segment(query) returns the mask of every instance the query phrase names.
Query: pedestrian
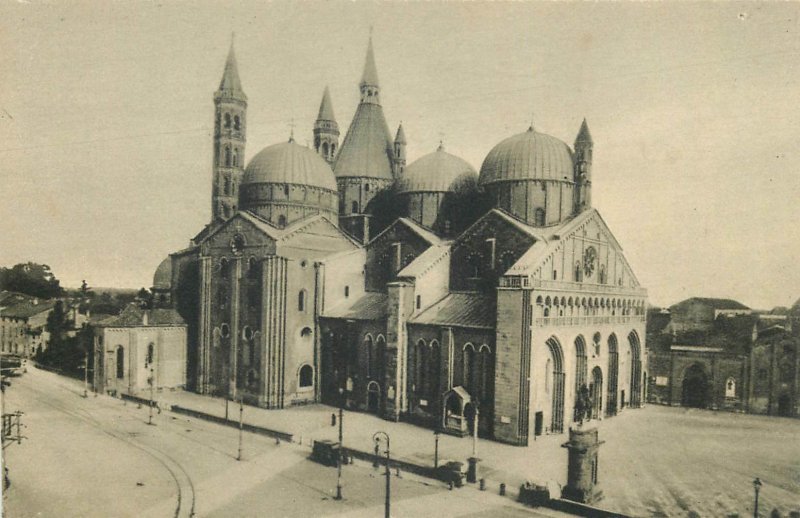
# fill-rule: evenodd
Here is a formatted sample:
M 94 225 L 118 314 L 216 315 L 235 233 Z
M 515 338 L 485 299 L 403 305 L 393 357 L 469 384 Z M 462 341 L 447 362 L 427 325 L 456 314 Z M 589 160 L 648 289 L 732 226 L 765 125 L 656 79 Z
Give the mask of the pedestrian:
M 337 414 L 333 413 L 331 415 L 331 426 L 336 426 L 336 415 Z

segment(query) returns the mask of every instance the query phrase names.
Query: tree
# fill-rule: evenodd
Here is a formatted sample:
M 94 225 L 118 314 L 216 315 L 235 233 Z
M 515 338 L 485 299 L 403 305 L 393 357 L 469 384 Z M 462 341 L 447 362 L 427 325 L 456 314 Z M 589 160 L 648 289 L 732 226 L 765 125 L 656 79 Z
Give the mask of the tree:
M 143 286 L 137 293 L 135 300 L 141 309 L 151 309 L 153 300 L 153 294 L 145 288 Z
M 18 292 L 33 296 L 47 299 L 61 296 L 64 292 L 60 285 L 60 281 L 55 276 L 47 265 L 29 262 L 18 264 L 10 268 L 0 268 L 0 289 Z

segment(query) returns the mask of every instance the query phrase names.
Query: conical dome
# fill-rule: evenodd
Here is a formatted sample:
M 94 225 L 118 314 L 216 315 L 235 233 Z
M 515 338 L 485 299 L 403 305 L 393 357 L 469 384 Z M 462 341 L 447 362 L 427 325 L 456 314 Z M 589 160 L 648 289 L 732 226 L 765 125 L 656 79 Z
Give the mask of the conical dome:
M 480 173 L 480 184 L 485 185 L 502 181 L 539 180 L 565 180 L 569 181 L 573 180 L 574 170 L 572 152 L 567 144 L 556 138 L 536 131 L 531 127 L 525 132 L 513 136 L 502 141 L 491 150 L 484 161 Z
M 425 192 L 453 192 L 477 183 L 478 175 L 474 168 L 464 160 L 447 152 L 440 146 L 436 151 L 419 158 L 406 167 L 405 172 L 398 182 L 398 193 Z

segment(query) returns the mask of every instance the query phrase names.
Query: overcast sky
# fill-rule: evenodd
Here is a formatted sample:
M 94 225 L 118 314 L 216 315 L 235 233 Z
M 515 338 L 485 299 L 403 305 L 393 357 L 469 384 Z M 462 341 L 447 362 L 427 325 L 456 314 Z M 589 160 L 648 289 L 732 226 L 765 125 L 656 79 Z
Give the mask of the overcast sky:
M 572 144 L 584 116 L 596 141 L 592 200 L 616 235 L 653 304 L 668 305 L 690 296 L 732 297 L 756 308 L 789 305 L 800 296 L 800 243 L 797 229 L 800 192 L 800 43 L 798 39 L 800 3 L 723 4 L 567 3 L 244 3 L 225 8 L 220 2 L 147 3 L 77 2 L 8 2 L 0 4 L 0 186 L 0 266 L 30 260 L 49 264 L 65 286 L 78 286 L 85 277 L 91 286 L 150 287 L 154 269 L 168 253 L 183 248 L 210 218 L 212 97 L 220 79 L 233 30 L 242 84 L 249 98 L 246 158 L 288 137 L 293 118 L 297 142 L 308 142 L 324 86 L 329 85 L 342 137 L 355 111 L 367 40 L 372 25 L 384 110 L 392 132 L 403 121 L 410 161 L 435 149 L 441 137 L 447 149 L 479 168 L 488 151 L 502 139 L 525 130 L 533 117 L 536 128 Z

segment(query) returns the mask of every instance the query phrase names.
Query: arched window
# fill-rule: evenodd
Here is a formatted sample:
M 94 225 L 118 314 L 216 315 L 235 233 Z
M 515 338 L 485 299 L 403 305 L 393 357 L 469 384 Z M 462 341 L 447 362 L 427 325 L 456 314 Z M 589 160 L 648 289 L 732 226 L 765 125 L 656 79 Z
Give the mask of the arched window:
M 224 127 L 226 128 L 230 128 L 231 126 L 231 117 L 229 113 L 225 113 L 224 118 Z
M 428 361 L 427 348 L 426 343 L 422 340 L 418 340 L 416 347 L 416 391 L 418 395 L 423 396 L 427 395 L 427 365 Z
M 305 327 L 301 330 L 300 335 L 301 337 L 306 339 L 310 338 L 313 332 L 311 328 L 309 327 Z
M 231 181 L 229 177 L 225 176 L 224 179 L 223 195 L 230 195 L 231 193 Z
M 228 324 L 227 323 L 223 323 L 220 327 L 220 336 L 223 338 L 228 338 L 230 335 L 230 328 Z
M 582 271 L 580 262 L 579 261 L 575 263 L 574 274 L 574 278 L 575 282 L 581 282 L 582 280 Z
M 117 379 L 124 379 L 124 349 L 121 345 L 117 347 L 116 356 L 116 375 Z
M 231 148 L 228 146 L 226 146 L 224 152 L 224 163 L 226 167 L 230 167 L 231 165 L 231 158 L 232 160 L 231 152 Z
M 331 157 L 333 157 L 335 153 L 336 149 L 336 144 L 334 143 L 332 143 L 330 149 L 330 153 Z
M 599 272 L 599 284 L 603 284 L 607 283 L 605 266 L 604 265 L 600 265 Z
M 348 296 L 349 298 L 350 290 L 349 286 L 345 286 L 344 289 L 344 295 L 347 299 Z
M 237 115 L 235 115 L 233 121 L 234 121 L 233 125 L 235 130 L 240 130 L 240 117 Z
M 359 205 L 357 201 L 353 201 L 351 205 L 351 213 L 355 213 L 354 214 L 359 212 Z
M 328 144 L 323 142 L 321 147 L 322 149 L 322 155 L 327 158 L 328 156 Z
M 418 295 L 416 297 L 416 308 L 418 311 L 421 307 L 421 297 L 422 296 Z
M 306 310 L 306 289 L 305 291 L 304 289 L 299 291 L 298 296 L 298 311 L 301 312 L 305 312 Z
M 278 226 L 281 227 L 285 227 L 287 223 L 286 216 L 284 215 L 279 215 L 278 218 Z
M 313 369 L 310 365 L 306 364 L 301 367 L 299 371 L 299 387 L 302 388 L 313 387 Z
M 234 148 L 233 150 L 232 159 L 232 163 L 233 167 L 238 167 L 238 149 Z
M 287 198 L 289 196 L 290 190 L 289 185 L 287 184 L 285 185 L 284 186 L 284 194 Z
M 474 346 L 470 343 L 465 345 L 463 352 L 463 371 L 462 384 L 470 394 L 476 394 L 476 359 L 476 352 Z
M 154 360 L 154 343 L 150 342 L 152 343 L 149 343 L 147 349 L 146 362 L 146 366 L 148 366 L 152 364 Z

